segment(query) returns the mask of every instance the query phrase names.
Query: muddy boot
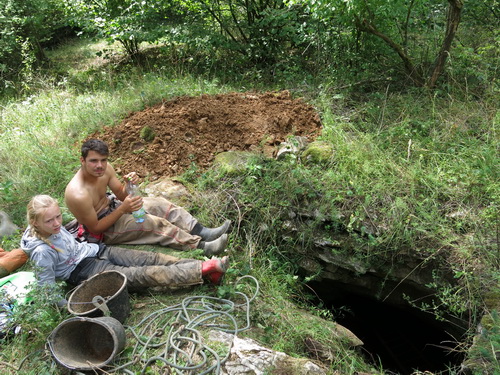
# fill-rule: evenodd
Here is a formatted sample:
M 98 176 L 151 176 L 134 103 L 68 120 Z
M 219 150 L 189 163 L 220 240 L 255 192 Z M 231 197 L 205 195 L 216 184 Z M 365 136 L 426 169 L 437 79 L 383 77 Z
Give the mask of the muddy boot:
M 191 232 L 192 235 L 197 235 L 201 237 L 203 241 L 212 241 L 218 238 L 222 235 L 227 232 L 231 223 L 231 220 L 226 220 L 220 227 L 214 228 L 209 228 L 205 227 L 199 223 L 196 224 Z
M 214 273 L 207 275 L 205 278 L 207 281 L 214 285 L 221 285 L 222 281 L 224 277 L 225 273 L 218 272 L 214 272 Z
M 225 273 L 226 271 L 229 267 L 229 256 L 225 256 L 221 258 L 213 257 L 210 260 L 202 262 L 202 276 L 204 277 L 208 275 L 216 272 L 221 273 Z
M 204 241 L 203 240 L 199 242 L 198 247 L 199 248 L 204 250 L 204 255 L 207 256 L 211 256 L 216 255 L 220 253 L 225 250 L 226 246 L 227 246 L 228 238 L 227 234 L 223 234 L 217 239 L 213 241 L 208 242 Z
M 208 261 L 202 262 L 202 277 L 208 281 L 215 285 L 220 285 L 227 269 L 229 268 L 229 258 L 226 256 L 221 259 L 214 257 Z

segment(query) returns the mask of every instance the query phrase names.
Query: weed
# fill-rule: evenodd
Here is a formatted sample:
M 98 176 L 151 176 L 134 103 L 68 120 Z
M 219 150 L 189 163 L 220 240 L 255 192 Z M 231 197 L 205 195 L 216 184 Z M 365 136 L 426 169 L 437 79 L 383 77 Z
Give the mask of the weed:
M 146 126 L 142 128 L 140 132 L 140 137 L 147 142 L 152 142 L 156 136 L 155 132 L 154 131 L 151 127 L 147 126 Z

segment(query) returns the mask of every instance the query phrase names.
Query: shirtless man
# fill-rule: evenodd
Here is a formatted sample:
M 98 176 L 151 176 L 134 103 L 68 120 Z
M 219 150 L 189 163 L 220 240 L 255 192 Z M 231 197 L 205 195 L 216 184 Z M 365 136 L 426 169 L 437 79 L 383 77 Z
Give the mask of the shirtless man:
M 81 167 L 66 187 L 65 194 L 65 203 L 79 224 L 77 237 L 83 238 L 89 241 L 102 241 L 109 245 L 114 244 L 157 244 L 180 250 L 203 249 L 205 254 L 209 256 L 218 254 L 224 250 L 227 244 L 228 238 L 226 233 L 230 224 L 229 219 L 221 226 L 217 228 L 207 228 L 203 226 L 190 214 L 184 209 L 162 198 L 143 198 L 139 196 L 129 196 L 126 191 L 125 185 L 119 180 L 113 167 L 108 161 L 109 150 L 105 143 L 96 139 L 90 139 L 83 144 L 81 150 Z M 143 204 L 147 213 L 149 208 L 155 215 L 146 214 L 144 222 L 137 223 L 131 213 L 141 208 Z M 123 176 L 137 184 L 138 177 L 135 171 Z M 108 188 L 114 195 L 108 194 Z

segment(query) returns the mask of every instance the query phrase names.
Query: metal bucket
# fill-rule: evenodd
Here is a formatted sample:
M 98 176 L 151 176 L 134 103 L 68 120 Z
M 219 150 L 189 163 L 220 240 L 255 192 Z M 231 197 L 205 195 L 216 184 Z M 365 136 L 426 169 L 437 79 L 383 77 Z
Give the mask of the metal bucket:
M 48 338 L 48 345 L 53 356 L 58 363 L 68 369 L 81 371 L 101 369 L 108 365 L 125 347 L 125 330 L 123 326 L 117 319 L 110 317 L 89 318 L 83 317 L 74 317 L 64 321 L 57 326 Z
M 109 316 L 113 317 L 122 323 L 124 323 L 130 312 L 130 304 L 126 276 L 120 272 L 111 270 L 102 272 L 84 281 L 73 291 L 68 299 L 68 310 L 72 315 L 90 317 Z

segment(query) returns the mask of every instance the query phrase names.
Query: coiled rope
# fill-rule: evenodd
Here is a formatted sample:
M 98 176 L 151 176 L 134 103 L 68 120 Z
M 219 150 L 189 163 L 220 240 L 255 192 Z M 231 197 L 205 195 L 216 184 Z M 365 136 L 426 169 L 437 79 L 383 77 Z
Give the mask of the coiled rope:
M 235 294 L 236 299 L 242 298 L 242 303 L 236 303 L 230 300 L 208 296 L 191 296 L 184 299 L 181 303 L 158 310 L 146 316 L 137 324 L 133 326 L 125 326 L 125 330 L 129 333 L 135 343 L 132 349 L 128 348 L 122 353 L 120 358 L 114 359 L 115 367 L 106 369 L 106 373 L 120 372 L 132 375 L 142 375 L 153 370 L 158 371 L 162 374 L 219 374 L 222 365 L 229 357 L 234 338 L 240 332 L 250 328 L 250 304 L 256 297 L 259 291 L 259 283 L 254 277 L 247 275 L 238 279 L 235 284 Z M 233 335 L 230 343 L 217 342 L 210 339 L 211 331 L 222 331 Z M 250 280 L 253 284 L 253 289 L 250 296 L 241 291 L 250 286 L 245 282 Z

